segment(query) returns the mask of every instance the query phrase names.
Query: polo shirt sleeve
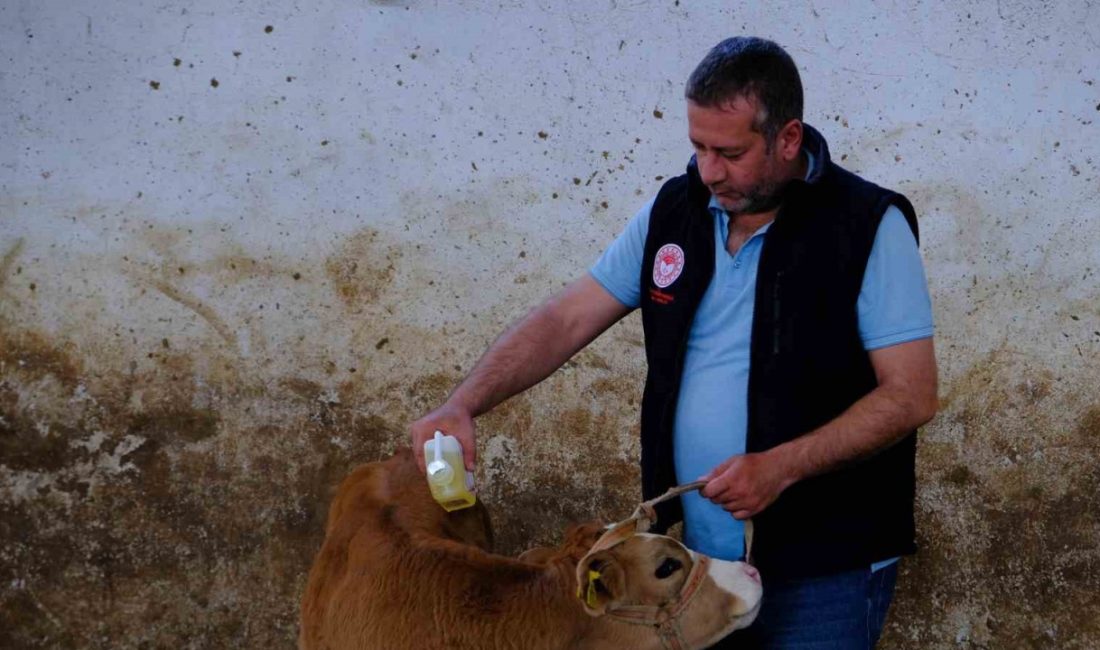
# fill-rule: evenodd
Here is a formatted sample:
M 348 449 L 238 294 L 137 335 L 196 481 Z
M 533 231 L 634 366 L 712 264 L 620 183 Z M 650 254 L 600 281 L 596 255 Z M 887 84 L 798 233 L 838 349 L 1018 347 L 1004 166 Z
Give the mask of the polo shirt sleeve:
M 624 230 L 606 249 L 590 270 L 590 275 L 614 297 L 625 306 L 632 309 L 640 306 L 640 282 L 643 254 L 654 197 L 633 216 Z
M 881 220 L 868 261 L 857 303 L 859 331 L 865 350 L 869 351 L 933 336 L 933 323 L 931 303 L 926 279 L 916 241 L 904 216 L 896 206 L 890 206 Z

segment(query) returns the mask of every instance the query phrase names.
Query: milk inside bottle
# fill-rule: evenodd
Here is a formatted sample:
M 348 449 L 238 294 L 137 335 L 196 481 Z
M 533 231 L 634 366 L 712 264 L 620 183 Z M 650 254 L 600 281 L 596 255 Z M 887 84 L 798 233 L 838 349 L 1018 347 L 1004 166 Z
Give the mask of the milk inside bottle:
M 446 511 L 453 511 L 472 506 L 476 502 L 476 498 L 470 491 L 472 479 L 465 470 L 461 443 L 453 436 L 445 435 L 440 431 L 436 431 L 433 439 L 426 441 L 424 448 L 427 480 L 433 497 Z

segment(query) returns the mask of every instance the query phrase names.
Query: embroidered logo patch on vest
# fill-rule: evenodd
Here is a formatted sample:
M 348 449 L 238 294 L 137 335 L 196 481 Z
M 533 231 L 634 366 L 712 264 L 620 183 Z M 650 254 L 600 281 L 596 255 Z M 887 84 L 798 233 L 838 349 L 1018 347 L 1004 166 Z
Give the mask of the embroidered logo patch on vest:
M 675 244 L 666 244 L 659 249 L 655 257 L 653 272 L 653 281 L 660 288 L 669 287 L 680 275 L 684 266 L 684 253 L 681 247 Z

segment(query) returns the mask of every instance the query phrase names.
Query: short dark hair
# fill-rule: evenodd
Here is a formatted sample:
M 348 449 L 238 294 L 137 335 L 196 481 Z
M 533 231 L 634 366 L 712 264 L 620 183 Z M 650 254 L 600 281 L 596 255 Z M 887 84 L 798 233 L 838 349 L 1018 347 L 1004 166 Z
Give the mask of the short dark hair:
M 709 108 L 720 107 L 738 98 L 756 99 L 761 111 L 752 127 L 764 135 L 769 147 L 782 127 L 792 119 L 803 119 L 803 90 L 797 67 L 789 54 L 775 42 L 756 37 L 733 37 L 724 40 L 712 48 L 691 74 L 685 89 L 685 97 L 698 105 Z

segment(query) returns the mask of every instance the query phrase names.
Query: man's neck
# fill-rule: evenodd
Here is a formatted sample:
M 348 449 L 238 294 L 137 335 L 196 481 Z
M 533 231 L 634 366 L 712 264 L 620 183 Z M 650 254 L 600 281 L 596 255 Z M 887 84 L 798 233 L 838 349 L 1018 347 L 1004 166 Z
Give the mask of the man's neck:
M 750 235 L 760 228 L 774 220 L 777 214 L 779 208 L 777 207 L 765 212 L 748 214 L 744 213 L 730 216 L 729 229 L 731 236 L 735 233 L 742 233 Z

